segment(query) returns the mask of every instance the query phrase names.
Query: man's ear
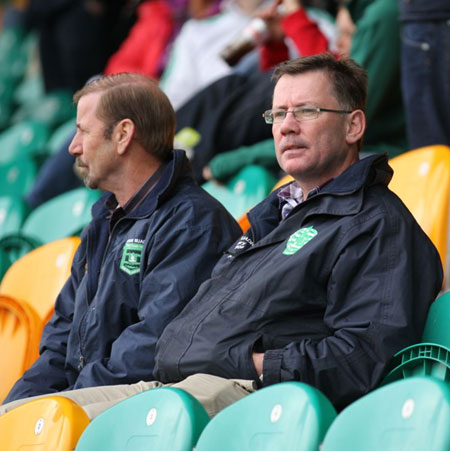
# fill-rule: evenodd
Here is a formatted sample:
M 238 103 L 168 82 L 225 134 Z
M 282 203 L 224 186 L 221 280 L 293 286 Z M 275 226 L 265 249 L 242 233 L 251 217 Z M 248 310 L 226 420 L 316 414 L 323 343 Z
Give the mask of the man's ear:
M 364 112 L 361 110 L 356 110 L 349 114 L 347 125 L 346 143 L 351 144 L 356 143 L 361 140 L 364 134 L 366 126 L 366 120 Z
M 135 124 L 131 120 L 126 118 L 122 120 L 116 125 L 114 129 L 114 133 L 113 137 L 117 145 L 117 154 L 121 155 L 125 154 L 130 145 L 135 133 Z

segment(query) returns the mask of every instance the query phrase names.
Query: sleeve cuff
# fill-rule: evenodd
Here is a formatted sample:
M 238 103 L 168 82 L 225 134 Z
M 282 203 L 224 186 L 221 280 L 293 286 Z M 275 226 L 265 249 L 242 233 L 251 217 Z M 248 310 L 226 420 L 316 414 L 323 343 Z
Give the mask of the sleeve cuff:
M 283 356 L 283 350 L 269 350 L 264 352 L 263 373 L 262 378 L 263 386 L 266 386 L 281 382 L 281 367 Z

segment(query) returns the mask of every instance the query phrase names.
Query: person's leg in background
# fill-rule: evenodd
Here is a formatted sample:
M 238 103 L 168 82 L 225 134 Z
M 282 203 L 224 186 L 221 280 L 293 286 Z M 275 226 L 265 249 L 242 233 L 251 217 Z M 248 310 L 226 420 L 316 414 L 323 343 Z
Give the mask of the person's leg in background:
M 443 144 L 450 145 L 450 20 L 439 20 L 441 21 L 417 22 L 407 22 L 403 24 L 402 37 L 402 88 L 406 114 L 408 139 L 410 149 L 436 144 Z

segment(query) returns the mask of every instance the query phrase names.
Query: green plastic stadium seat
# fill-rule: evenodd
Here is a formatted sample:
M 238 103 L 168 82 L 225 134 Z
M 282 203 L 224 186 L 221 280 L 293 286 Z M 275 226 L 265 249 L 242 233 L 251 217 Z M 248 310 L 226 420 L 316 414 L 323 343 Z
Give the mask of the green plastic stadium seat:
M 79 235 L 84 227 L 91 221 L 91 208 L 101 195 L 100 191 L 95 191 L 82 187 L 63 194 L 44 203 L 31 212 L 24 222 L 19 233 L 5 235 L 0 240 L 0 278 L 7 269 L 19 258 L 23 256 L 36 247 L 65 237 Z
M 4 164 L 0 164 L 0 196 L 9 195 L 21 196 L 26 194 L 31 188 L 34 182 L 36 175 L 36 165 L 30 157 L 23 157 L 19 160 L 17 160 Z
M 3 130 L 9 125 L 11 116 L 14 109 L 13 95 L 14 91 L 14 81 L 7 78 L 2 80 L 0 76 L 0 130 Z
M 138 451 L 151 450 L 191 451 L 195 445 L 199 435 L 209 420 L 208 416 L 204 408 L 194 397 L 180 389 L 167 387 L 163 387 L 149 390 L 131 397 L 117 404 L 96 417 L 85 430 L 77 444 L 76 451 L 88 451 L 104 449 L 110 451 Z
M 216 415 L 207 426 L 201 435 L 195 451 L 252 451 L 257 450 L 288 451 L 317 451 L 322 440 L 328 428 L 336 416 L 336 412 L 330 401 L 319 391 L 313 387 L 299 382 L 286 382 L 273 385 L 259 390 L 232 404 Z
M 64 123 L 57 128 L 51 136 L 47 144 L 48 154 L 51 155 L 57 153 L 60 149 L 63 144 L 69 139 L 69 137 L 74 135 L 76 130 L 76 119 L 71 119 Z
M 0 79 L 17 79 L 24 75 L 27 59 L 25 40 L 26 33 L 22 27 L 9 26 L 3 28 L 0 33 Z
M 42 204 L 31 212 L 22 227 L 21 234 L 32 238 L 38 240 L 42 243 L 47 243 L 68 236 L 79 235 L 84 227 L 91 221 L 91 207 L 97 201 L 101 194 L 99 191 L 82 187 L 62 194 Z
M 321 451 L 407 451 L 448 451 L 450 447 L 450 388 L 443 382 L 432 378 L 418 377 L 398 381 L 380 388 L 357 400 L 341 412 L 328 430 L 322 446 Z
M 234 218 L 240 218 L 244 213 L 261 201 L 268 195 L 276 182 L 276 178 L 266 169 L 260 166 L 254 165 L 249 165 L 243 169 L 225 185 L 220 185 L 213 181 L 207 182 L 201 186 L 210 194 L 222 203 Z
M 32 74 L 34 75 L 25 78 L 15 89 L 13 95 L 14 101 L 17 105 L 21 106 L 30 103 L 36 102 L 45 95 L 44 84 L 41 74 Z
M 428 315 L 421 343 L 410 346 L 398 352 L 393 358 L 388 369 L 388 373 L 383 382 L 383 385 L 399 379 L 415 376 L 433 376 L 450 384 L 450 329 L 449 325 L 450 319 L 450 292 L 447 292 L 435 300 L 431 306 Z
M 34 121 L 24 121 L 7 129 L 0 134 L 0 164 L 6 164 L 20 159 L 24 157 L 33 157 L 41 152 L 46 145 L 49 137 L 49 130 L 47 126 L 42 123 Z
M 57 127 L 71 118 L 75 117 L 76 110 L 73 104 L 72 95 L 69 91 L 60 90 L 62 91 L 54 91 L 45 95 L 45 96 L 23 105 L 14 113 L 12 120 L 13 123 L 17 123 L 26 120 L 35 120 L 43 123 L 53 130 Z
M 0 238 L 6 235 L 17 233 L 20 229 L 28 212 L 28 209 L 20 197 L 16 196 L 0 196 Z

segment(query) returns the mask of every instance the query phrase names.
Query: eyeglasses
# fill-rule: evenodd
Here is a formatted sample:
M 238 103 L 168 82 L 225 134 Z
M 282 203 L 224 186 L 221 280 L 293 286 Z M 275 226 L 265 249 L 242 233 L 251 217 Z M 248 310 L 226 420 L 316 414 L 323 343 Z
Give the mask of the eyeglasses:
M 286 117 L 288 113 L 292 113 L 295 119 L 300 122 L 305 121 L 316 119 L 320 113 L 325 112 L 330 112 L 340 114 L 349 114 L 353 111 L 342 110 L 338 110 L 322 108 L 304 107 L 297 107 L 292 110 L 278 109 L 266 110 L 262 115 L 267 125 L 268 124 L 272 124 L 281 123 Z

